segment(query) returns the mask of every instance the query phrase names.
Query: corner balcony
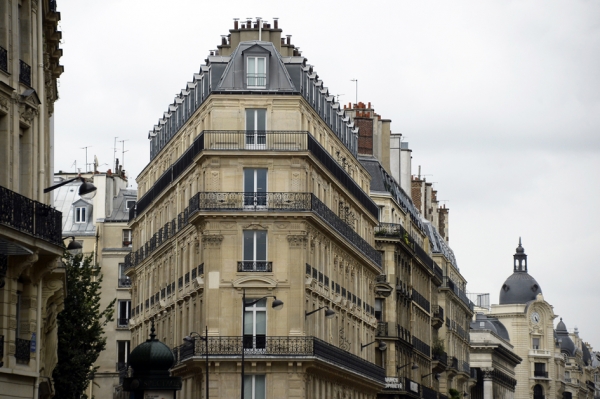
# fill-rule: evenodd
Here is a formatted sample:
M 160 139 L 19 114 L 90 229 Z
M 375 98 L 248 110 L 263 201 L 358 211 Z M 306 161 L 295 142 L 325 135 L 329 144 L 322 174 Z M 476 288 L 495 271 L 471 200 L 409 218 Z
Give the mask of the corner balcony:
M 274 361 L 278 360 L 285 361 L 296 358 L 301 362 L 314 361 L 331 365 L 339 369 L 340 373 L 345 371 L 370 380 L 379 384 L 385 384 L 385 370 L 381 367 L 315 337 L 293 337 L 279 336 L 261 337 L 260 344 L 255 346 L 245 344 L 242 336 L 221 336 L 219 337 L 208 337 L 208 357 L 214 361 L 218 360 L 222 362 L 229 360 L 238 362 L 243 349 L 246 361 Z M 191 361 L 195 360 L 201 362 L 205 362 L 206 350 L 206 341 L 196 340 L 195 344 L 185 344 L 172 349 L 176 359 L 175 368 L 187 365 Z
M 312 193 L 289 192 L 261 193 L 229 192 L 199 192 L 189 200 L 189 214 L 188 218 L 192 219 L 197 212 L 226 212 L 230 214 L 234 212 L 311 212 L 343 237 L 354 247 L 381 268 L 381 254 L 376 250 L 344 221 L 330 209 Z
M 0 225 L 6 226 L 31 237 L 38 238 L 58 246 L 63 247 L 62 236 L 62 213 L 52 207 L 19 194 L 4 187 L 0 186 Z

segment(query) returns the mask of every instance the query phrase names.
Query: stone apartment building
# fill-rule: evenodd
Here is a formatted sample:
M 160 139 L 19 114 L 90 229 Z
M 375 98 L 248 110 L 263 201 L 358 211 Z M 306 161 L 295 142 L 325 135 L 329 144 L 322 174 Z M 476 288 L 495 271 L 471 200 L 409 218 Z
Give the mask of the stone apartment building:
M 140 199 L 130 215 L 134 251 L 126 260 L 132 283 L 132 347 L 147 339 L 150 320 L 154 320 L 159 340 L 176 349 L 177 363 L 171 371 L 184 379 L 181 397 L 201 397 L 208 375 L 211 398 L 232 398 L 244 393 L 246 398 L 375 398 L 385 383 L 385 354 L 377 334 L 376 286 L 383 269 L 381 253 L 375 249 L 374 230 L 378 222 L 378 207 L 369 196 L 371 176 L 358 159 L 358 129 L 327 89 L 317 73 L 274 22 L 238 21 L 169 107 L 149 133 L 151 161 L 137 178 Z M 183 342 L 185 336 L 195 337 L 195 347 Z M 205 367 L 205 344 L 208 348 L 209 368 Z
M 43 0 L 5 0 L 0 2 L 0 388 L 0 398 L 28 397 L 47 398 L 53 395 L 52 373 L 57 361 L 56 345 L 57 339 L 56 315 L 62 310 L 64 294 L 65 274 L 59 263 L 64 247 L 60 231 L 61 214 L 52 207 L 52 195 L 44 193 L 44 189 L 52 184 L 54 130 L 53 125 L 54 102 L 58 99 L 57 80 L 63 71 L 60 61 L 62 51 L 59 47 L 61 32 L 56 29 L 60 18 L 55 1 Z
M 95 198 L 90 200 L 80 197 L 77 190 L 79 182 L 68 183 L 54 191 L 54 201 L 56 206 L 62 213 L 62 235 L 64 239 L 71 237 L 82 245 L 83 254 L 93 254 L 94 263 L 101 265 L 103 277 L 100 306 L 104 308 L 115 300 L 114 320 L 103 328 L 107 339 L 106 349 L 100 353 L 95 365 L 99 367 L 88 387 L 87 396 L 99 399 L 112 398 L 120 380 L 120 370 L 125 367 L 130 350 L 130 339 L 129 322 L 131 311 L 130 279 L 125 275 L 124 259 L 131 251 L 131 231 L 128 226 L 129 209 L 133 207 L 137 199 L 137 190 L 127 188 L 127 179 L 124 172 L 117 164 L 116 173 L 95 171 L 81 174 L 97 187 Z M 70 179 L 78 175 L 60 172 L 55 175 L 55 184 Z

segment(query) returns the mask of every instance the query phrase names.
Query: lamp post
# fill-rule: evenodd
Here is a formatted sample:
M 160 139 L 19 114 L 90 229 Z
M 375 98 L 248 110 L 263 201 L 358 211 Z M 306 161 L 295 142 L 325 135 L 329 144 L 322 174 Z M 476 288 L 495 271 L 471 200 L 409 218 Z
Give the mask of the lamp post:
M 419 366 L 414 362 L 410 362 L 412 363 L 408 363 L 402 366 L 397 366 L 397 372 L 401 369 L 408 366 L 412 364 L 411 370 L 415 370 L 419 368 Z
M 424 378 L 429 376 L 430 375 L 434 374 L 434 378 L 439 381 L 439 380 L 441 376 L 441 374 L 439 373 L 431 372 L 431 373 L 424 375 L 422 375 L 422 379 L 424 379 Z
M 384 351 L 387 349 L 387 345 L 385 342 L 376 340 L 366 344 L 361 344 L 361 351 L 366 347 L 372 345 L 372 344 L 377 342 L 379 343 L 378 348 L 380 351 Z
M 83 182 L 79 188 L 78 194 L 84 199 L 89 200 L 95 198 L 97 188 L 91 183 L 86 182 L 84 178 L 79 174 L 77 177 L 63 181 L 59 183 L 44 189 L 43 192 L 47 193 L 53 190 L 76 180 L 80 180 Z
M 209 381 L 208 377 L 209 369 L 208 344 L 208 328 L 209 327 L 205 326 L 205 335 L 203 338 L 198 332 L 191 332 L 188 336 L 184 337 L 184 341 L 194 343 L 194 351 L 195 349 L 195 338 L 199 338 L 205 342 L 205 358 L 206 362 L 205 385 L 205 399 L 209 399 Z
M 79 242 L 75 241 L 75 237 L 73 236 L 66 236 L 68 237 L 64 237 L 63 240 L 69 238 L 71 238 L 72 239 L 66 247 L 67 251 L 73 251 L 82 249 L 82 245 Z
M 309 312 L 305 312 L 305 319 L 310 315 L 315 313 L 323 309 L 325 309 L 325 317 L 326 319 L 330 319 L 334 317 L 336 313 L 328 307 L 327 306 L 323 306 L 315 310 Z
M 244 363 L 245 355 L 244 338 L 245 318 L 246 306 L 251 306 L 257 303 L 263 299 L 270 298 L 274 298 L 272 305 L 273 310 L 278 310 L 282 309 L 283 305 L 283 301 L 277 299 L 276 296 L 270 295 L 264 296 L 258 299 L 246 303 L 246 298 L 245 289 L 243 289 L 242 308 L 242 344 L 241 367 L 241 399 L 244 399 L 244 389 L 245 369 Z

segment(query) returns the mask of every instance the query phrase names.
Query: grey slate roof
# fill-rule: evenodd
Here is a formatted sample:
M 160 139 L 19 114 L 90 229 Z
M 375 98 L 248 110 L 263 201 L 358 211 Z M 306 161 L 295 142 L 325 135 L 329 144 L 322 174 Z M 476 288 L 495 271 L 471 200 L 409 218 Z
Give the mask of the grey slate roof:
M 454 267 L 458 269 L 458 267 L 453 250 L 449 246 L 433 225 L 427 220 L 423 220 L 424 227 L 427 235 L 429 236 L 431 247 L 432 253 L 438 253 L 442 254 L 452 263 Z
M 556 328 L 556 335 L 560 342 L 561 352 L 566 354 L 571 357 L 575 356 L 576 350 L 575 345 L 569 335 L 565 324 L 560 317 L 560 321 Z
M 89 235 L 93 236 L 95 232 L 95 228 L 93 222 L 93 207 L 91 203 L 82 199 L 78 194 L 79 187 L 82 182 L 76 181 L 58 188 L 53 191 L 54 195 L 54 205 L 56 209 L 62 212 L 62 236 L 76 235 L 80 236 L 85 235 Z M 86 207 L 86 223 L 75 223 L 74 205 Z M 55 183 L 57 181 L 55 177 Z M 57 178 L 63 180 L 62 178 Z
M 477 313 L 476 320 L 471 322 L 470 327 L 471 330 L 491 330 L 499 336 L 507 341 L 510 341 L 509 334 L 505 326 L 498 319 L 494 317 L 488 316 L 482 313 Z
M 137 190 L 129 189 L 121 189 L 115 198 L 113 198 L 113 210 L 110 216 L 105 219 L 105 222 L 127 222 L 129 218 L 129 211 L 126 207 L 126 200 L 137 200 Z
M 539 285 L 535 279 L 525 271 L 517 271 L 507 278 L 503 285 L 502 285 L 499 297 L 499 304 L 525 304 L 536 299 L 537 294 L 542 293 L 542 291 Z

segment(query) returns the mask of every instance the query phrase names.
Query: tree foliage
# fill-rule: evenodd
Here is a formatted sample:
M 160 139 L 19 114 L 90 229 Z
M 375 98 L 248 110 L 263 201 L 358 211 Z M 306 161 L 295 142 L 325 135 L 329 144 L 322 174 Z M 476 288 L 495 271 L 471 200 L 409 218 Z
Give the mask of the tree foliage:
M 66 269 L 67 283 L 64 310 L 57 315 L 58 331 L 58 362 L 53 372 L 53 376 L 57 398 L 87 398 L 84 393 L 93 374 L 98 368 L 93 366 L 100 353 L 106 346 L 106 337 L 104 337 L 104 326 L 113 319 L 115 299 L 102 311 L 100 303 L 102 276 L 100 266 L 93 264 L 92 254 L 84 257 L 80 254 L 74 255 L 66 253 L 63 260 Z

